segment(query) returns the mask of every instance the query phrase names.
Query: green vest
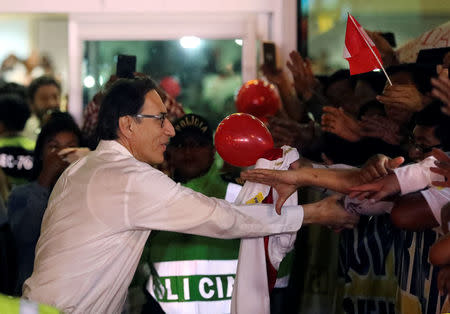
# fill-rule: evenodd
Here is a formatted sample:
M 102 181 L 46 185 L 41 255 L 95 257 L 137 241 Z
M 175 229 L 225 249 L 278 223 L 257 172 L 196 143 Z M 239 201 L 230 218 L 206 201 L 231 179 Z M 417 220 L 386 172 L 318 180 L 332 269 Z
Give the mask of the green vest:
M 147 260 L 151 262 L 157 272 L 157 276 L 152 276 L 147 287 L 150 292 L 160 304 L 164 311 L 168 313 L 226 313 L 230 311 L 231 305 L 231 297 L 237 265 L 239 250 L 240 240 L 225 240 L 186 234 L 162 231 L 153 231 L 150 237 L 150 245 L 146 248 Z M 220 160 L 215 162 L 207 173 L 201 177 L 194 179 L 183 185 L 211 197 L 224 199 L 228 183 L 222 180 L 219 174 Z
M 33 165 L 33 153 L 35 146 L 35 142 L 23 136 L 12 136 L 10 137 L 0 137 L 0 168 L 2 168 L 8 178 L 9 182 L 14 186 L 26 183 L 31 179 L 31 173 Z
M 57 309 L 47 305 L 40 304 L 27 300 L 4 295 L 0 293 L 0 313 L 5 314 L 16 314 L 25 313 L 29 314 L 33 313 L 38 314 L 57 314 L 61 312 Z
M 228 240 L 218 239 L 193 235 L 162 231 L 152 231 L 150 238 L 150 244 L 144 250 L 142 261 L 150 261 L 157 273 L 150 277 L 147 288 L 150 293 L 159 303 L 164 311 L 169 314 L 174 313 L 187 313 L 191 314 L 210 313 L 230 313 L 232 290 L 237 267 L 240 243 L 240 239 Z M 190 181 L 183 185 L 211 197 L 225 198 L 227 183 L 221 179 L 219 172 L 222 160 L 216 157 L 216 161 L 208 172 L 203 176 Z M 279 269 L 276 287 L 286 287 L 289 279 L 289 275 L 292 263 L 291 251 L 282 262 Z

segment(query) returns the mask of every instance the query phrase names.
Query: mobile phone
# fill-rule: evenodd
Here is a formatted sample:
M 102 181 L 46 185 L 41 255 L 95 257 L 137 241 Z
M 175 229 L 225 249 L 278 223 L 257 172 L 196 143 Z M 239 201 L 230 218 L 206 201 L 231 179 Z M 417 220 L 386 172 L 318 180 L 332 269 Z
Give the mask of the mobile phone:
M 133 78 L 134 76 L 133 72 L 136 72 L 136 56 L 124 55 L 118 55 L 117 59 L 116 74 L 119 78 Z
M 275 43 L 271 42 L 263 42 L 262 46 L 263 50 L 263 64 L 268 67 L 268 69 L 272 71 L 276 71 L 278 67 L 277 58 L 276 48 Z

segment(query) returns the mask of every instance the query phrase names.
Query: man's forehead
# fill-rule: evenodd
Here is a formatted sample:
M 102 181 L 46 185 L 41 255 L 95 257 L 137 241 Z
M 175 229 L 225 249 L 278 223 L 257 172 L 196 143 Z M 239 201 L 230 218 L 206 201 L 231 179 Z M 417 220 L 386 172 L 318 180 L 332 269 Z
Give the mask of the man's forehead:
M 145 101 L 143 106 L 143 112 L 145 111 L 144 110 L 148 110 L 152 112 L 154 114 L 156 114 L 167 111 L 165 106 L 156 90 L 150 90 L 145 96 Z

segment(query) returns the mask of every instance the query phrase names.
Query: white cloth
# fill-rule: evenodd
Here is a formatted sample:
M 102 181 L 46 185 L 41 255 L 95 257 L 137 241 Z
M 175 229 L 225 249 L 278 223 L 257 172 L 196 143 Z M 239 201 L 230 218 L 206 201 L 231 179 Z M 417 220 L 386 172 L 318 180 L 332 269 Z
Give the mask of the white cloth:
M 398 180 L 401 190 L 401 194 L 403 195 L 425 189 L 421 193 L 429 206 L 437 222 L 442 226 L 441 213 L 442 207 L 450 201 L 450 188 L 436 188 L 431 185 L 431 181 L 445 181 L 443 176 L 430 171 L 430 167 L 435 167 L 436 157 L 430 156 L 420 162 L 405 166 L 394 170 Z
M 248 313 L 270 314 L 270 303 L 264 243 L 264 239 L 261 237 L 241 240 L 237 270 L 233 291 L 231 306 L 231 313 L 235 314 Z M 292 249 L 296 238 L 296 232 L 275 235 L 270 237 L 268 245 L 269 257 L 271 263 L 277 270 L 285 255 Z M 260 203 L 269 193 L 271 187 L 266 185 L 247 181 L 236 199 L 235 204 L 239 204 Z M 291 163 L 299 159 L 298 151 L 294 148 L 283 146 L 283 156 L 276 160 L 272 161 L 262 158 L 257 161 L 255 168 L 279 170 L 287 170 Z M 285 205 L 294 205 L 298 203 L 296 192 L 291 197 L 286 200 Z M 273 189 L 273 198 L 275 203 L 278 197 L 277 193 Z M 282 216 L 285 214 L 283 207 Z
M 436 158 L 431 156 L 426 158 L 420 162 L 408 165 L 394 169 L 394 172 L 398 180 L 401 190 L 401 194 L 403 195 L 421 190 L 431 186 L 431 181 L 443 181 L 444 177 L 438 174 L 434 173 L 430 171 L 430 167 L 434 167 L 435 165 Z
M 284 215 L 278 216 L 271 205 L 235 206 L 223 200 L 208 197 L 181 186 L 156 169 L 135 159 L 125 147 L 115 141 L 101 141 L 97 149 L 67 168 L 54 187 L 43 220 L 37 248 L 33 274 L 24 284 L 24 297 L 35 301 L 53 305 L 67 313 L 120 313 L 126 297 L 127 290 L 135 271 L 144 246 L 151 230 L 166 230 L 222 238 L 257 237 L 272 234 L 298 231 L 302 223 L 303 211 L 300 206 L 285 206 Z
M 351 198 L 347 195 L 344 199 L 344 207 L 348 212 L 356 214 L 365 215 L 371 215 L 369 216 L 379 215 L 387 213 L 390 213 L 393 207 L 394 203 L 386 201 L 380 201 L 373 203 L 368 199 L 360 200 L 356 198 Z
M 434 187 L 428 189 L 421 192 L 432 212 L 436 220 L 441 227 L 442 223 L 441 211 L 443 206 L 450 202 L 450 188 L 445 188 L 441 189 Z

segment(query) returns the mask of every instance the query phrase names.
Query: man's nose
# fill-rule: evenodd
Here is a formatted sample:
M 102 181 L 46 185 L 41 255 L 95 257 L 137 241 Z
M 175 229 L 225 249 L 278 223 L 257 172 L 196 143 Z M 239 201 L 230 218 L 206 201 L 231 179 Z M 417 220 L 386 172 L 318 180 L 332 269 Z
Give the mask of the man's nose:
M 173 126 L 171 122 L 167 118 L 167 120 L 164 124 L 164 131 L 167 136 L 172 137 L 175 135 L 175 131 Z

